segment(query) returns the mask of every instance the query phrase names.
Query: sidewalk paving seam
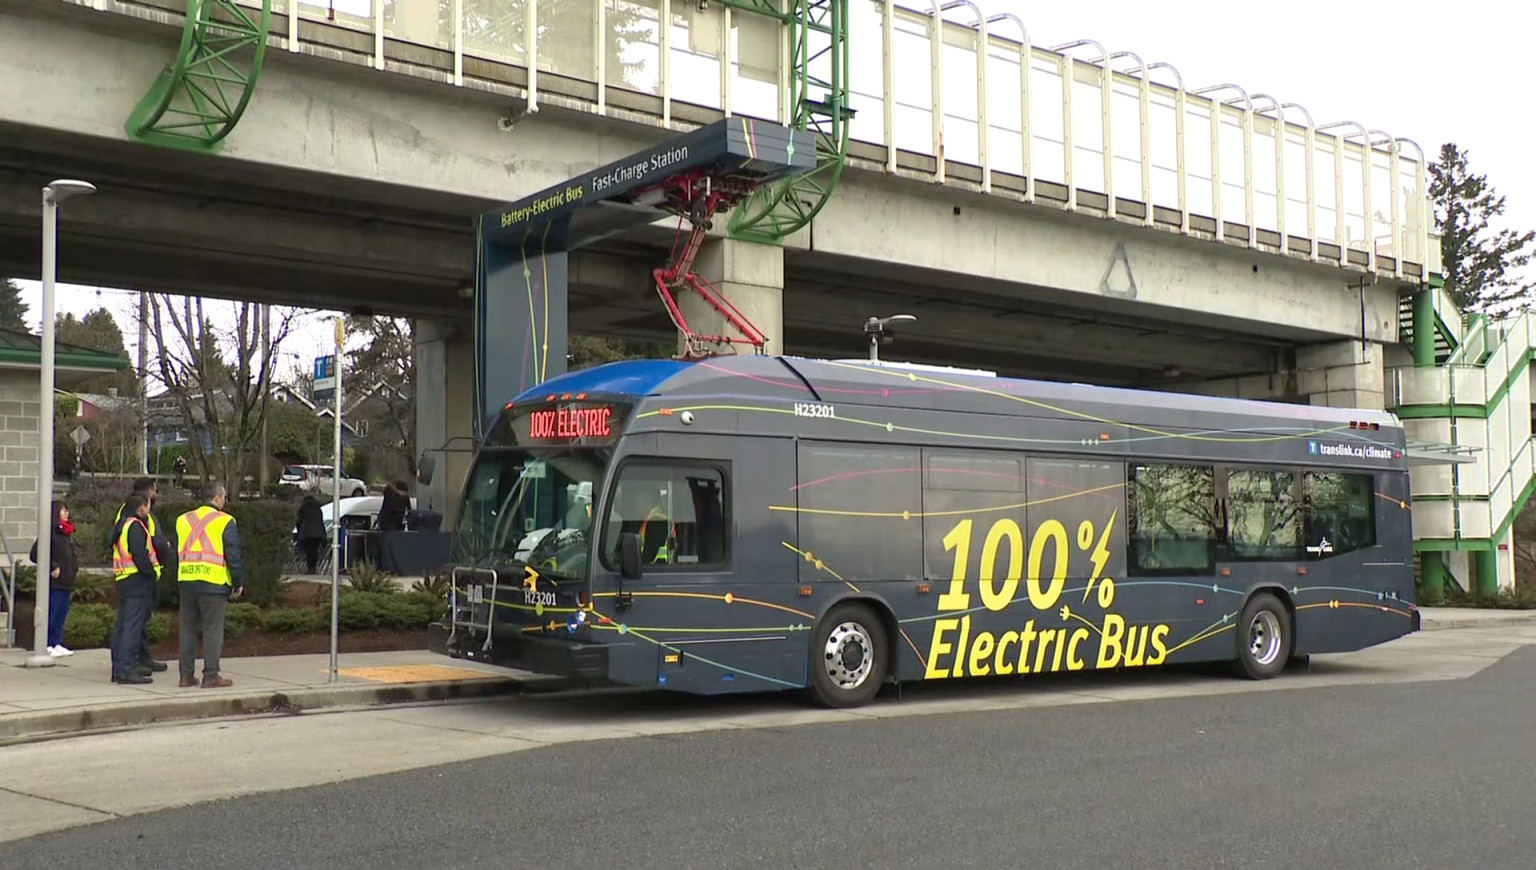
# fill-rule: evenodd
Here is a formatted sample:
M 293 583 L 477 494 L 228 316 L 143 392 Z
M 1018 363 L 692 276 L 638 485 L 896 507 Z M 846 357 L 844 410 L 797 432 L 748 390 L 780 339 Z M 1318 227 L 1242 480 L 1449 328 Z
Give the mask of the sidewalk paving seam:
M 412 727 L 423 728 L 436 732 L 452 732 L 481 737 L 511 740 L 528 745 L 532 748 L 553 745 L 545 741 L 541 741 L 520 737 L 452 726 L 414 722 L 397 718 L 391 715 L 389 711 L 379 711 L 377 718 L 393 723 Z M 640 736 L 637 731 L 631 736 Z
M 39 800 L 72 808 L 107 816 L 115 819 L 124 817 L 114 811 L 99 809 L 47 796 L 30 793 L 11 788 L 0 786 L 0 791 L 30 799 Z

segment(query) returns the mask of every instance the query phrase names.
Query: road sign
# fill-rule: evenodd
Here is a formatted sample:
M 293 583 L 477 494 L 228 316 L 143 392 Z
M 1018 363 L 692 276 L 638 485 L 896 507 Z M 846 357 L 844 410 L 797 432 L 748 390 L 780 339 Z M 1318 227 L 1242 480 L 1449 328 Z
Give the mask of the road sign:
M 83 427 L 77 427 L 68 435 L 77 447 L 82 447 L 91 437 L 90 433 Z
M 330 401 L 334 396 L 336 386 L 335 355 L 315 357 L 313 373 L 314 377 L 314 399 L 318 402 Z

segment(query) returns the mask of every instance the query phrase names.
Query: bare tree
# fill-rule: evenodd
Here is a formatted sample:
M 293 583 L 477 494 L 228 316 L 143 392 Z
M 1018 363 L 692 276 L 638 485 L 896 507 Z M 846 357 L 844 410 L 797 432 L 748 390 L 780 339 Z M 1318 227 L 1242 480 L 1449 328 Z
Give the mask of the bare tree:
M 293 308 L 274 310 L 269 341 L 264 341 L 259 304 L 247 302 L 232 303 L 233 325 L 222 330 L 208 315 L 201 298 L 184 297 L 178 301 L 156 295 L 149 298 L 149 330 L 154 344 L 158 377 L 178 406 L 194 445 L 206 439 L 206 450 L 192 450 L 205 479 L 224 481 L 231 494 L 239 493 L 248 461 L 258 446 L 268 409 L 279 347 L 291 332 L 299 312 Z

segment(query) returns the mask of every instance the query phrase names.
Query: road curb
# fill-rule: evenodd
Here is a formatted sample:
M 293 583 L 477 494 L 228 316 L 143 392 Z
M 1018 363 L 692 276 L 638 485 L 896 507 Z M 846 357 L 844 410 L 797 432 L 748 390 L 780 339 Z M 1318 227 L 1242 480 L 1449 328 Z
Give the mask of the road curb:
M 534 686 L 519 678 L 495 676 L 489 678 L 396 684 L 371 684 L 308 688 L 277 692 L 269 689 L 208 697 L 175 697 L 103 706 L 19 713 L 0 718 L 0 745 L 82 732 L 239 715 L 291 714 L 336 707 L 363 707 L 479 698 L 518 694 Z
M 1536 625 L 1536 611 L 1526 615 L 1493 617 L 1487 616 L 1475 616 L 1439 618 L 1421 623 L 1421 631 L 1433 631 L 1459 629 L 1482 628 L 1523 627 Z

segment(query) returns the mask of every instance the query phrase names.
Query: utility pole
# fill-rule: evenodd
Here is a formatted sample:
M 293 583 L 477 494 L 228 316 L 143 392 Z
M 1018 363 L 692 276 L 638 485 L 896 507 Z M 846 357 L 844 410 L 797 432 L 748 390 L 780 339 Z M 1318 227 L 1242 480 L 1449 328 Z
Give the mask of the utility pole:
M 331 633 L 329 682 L 338 681 L 339 605 L 339 576 L 342 553 L 341 543 L 344 532 L 339 509 L 340 496 L 340 484 L 343 463 L 342 418 L 344 395 L 342 376 L 343 347 L 345 334 L 345 320 L 340 314 L 335 319 L 335 343 L 334 358 L 335 380 L 334 403 L 334 455 L 332 473 L 332 570 Z
M 149 307 L 148 292 L 141 291 L 139 301 L 138 348 L 139 389 L 140 393 L 138 404 L 139 426 L 139 463 L 141 475 L 148 475 L 148 456 L 149 426 L 147 400 L 148 346 L 148 315 Z
M 269 402 L 271 390 L 272 362 L 270 324 L 270 305 L 262 304 L 261 309 L 262 361 L 262 375 L 259 381 L 259 387 L 266 392 L 261 398 L 262 418 L 261 436 L 260 440 L 259 497 L 264 497 L 269 478 Z

